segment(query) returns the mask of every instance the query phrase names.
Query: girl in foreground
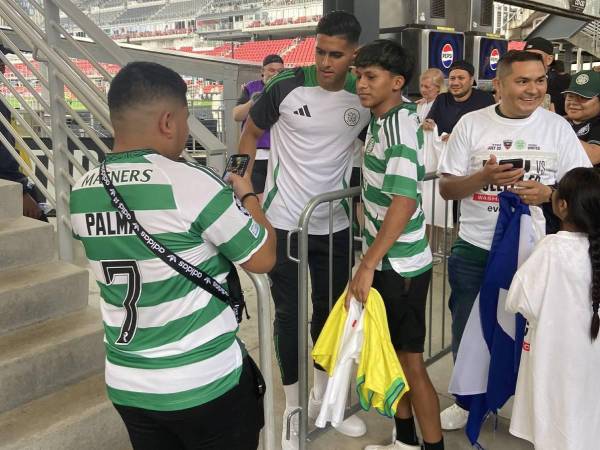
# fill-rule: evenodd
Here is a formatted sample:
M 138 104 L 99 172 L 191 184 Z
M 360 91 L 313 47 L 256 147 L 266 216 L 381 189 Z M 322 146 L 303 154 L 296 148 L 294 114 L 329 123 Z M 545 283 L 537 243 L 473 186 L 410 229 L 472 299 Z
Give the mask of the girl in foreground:
M 592 168 L 576 168 L 566 173 L 552 197 L 553 210 L 562 222 L 561 231 L 542 240 L 529 258 L 516 273 L 508 294 L 507 307 L 509 311 L 521 313 L 528 321 L 523 347 L 510 429 L 511 434 L 532 442 L 537 450 L 584 450 L 597 448 L 597 431 L 600 426 L 600 397 L 597 387 L 597 371 L 600 366 L 600 344 L 597 340 L 600 323 L 598 312 L 600 301 L 600 170 Z

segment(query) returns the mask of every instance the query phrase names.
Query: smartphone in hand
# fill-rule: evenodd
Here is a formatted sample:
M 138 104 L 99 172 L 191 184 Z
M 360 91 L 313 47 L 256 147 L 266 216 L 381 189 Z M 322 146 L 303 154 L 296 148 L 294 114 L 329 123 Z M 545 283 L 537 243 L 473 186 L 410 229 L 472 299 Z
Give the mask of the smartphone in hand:
M 524 160 L 521 158 L 514 158 L 510 159 L 503 159 L 498 162 L 499 165 L 508 164 L 512 164 L 513 168 L 508 170 L 520 169 L 524 169 Z M 518 186 L 514 186 L 515 190 L 516 189 L 520 188 Z M 521 180 L 525 179 L 523 175 L 520 179 Z
M 498 162 L 499 165 L 508 164 L 512 164 L 513 168 L 509 170 L 520 169 L 524 168 L 524 160 L 521 158 L 514 158 L 512 159 L 503 159 Z
M 226 180 L 229 173 L 233 173 L 243 177 L 248 166 L 250 158 L 249 155 L 243 154 L 234 154 L 229 157 L 222 179 Z

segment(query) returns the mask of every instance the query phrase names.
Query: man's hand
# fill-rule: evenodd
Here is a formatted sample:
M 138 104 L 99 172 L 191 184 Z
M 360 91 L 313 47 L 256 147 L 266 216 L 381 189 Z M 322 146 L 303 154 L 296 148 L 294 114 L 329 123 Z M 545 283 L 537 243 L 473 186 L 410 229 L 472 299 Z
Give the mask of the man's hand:
M 519 168 L 517 169 L 512 169 L 513 165 L 511 163 L 498 165 L 496 155 L 490 155 L 490 158 L 483 167 L 482 172 L 483 179 L 486 185 L 496 185 L 500 186 L 515 185 L 524 176 L 524 170 Z
M 254 192 L 253 187 L 249 179 L 245 177 L 241 177 L 238 175 L 233 173 L 229 173 L 227 180 L 232 187 L 237 198 L 241 199 L 246 193 Z
M 433 131 L 436 125 L 433 119 L 427 118 L 423 121 L 423 125 L 422 126 L 425 131 Z
M 509 191 L 519 195 L 523 203 L 530 205 L 538 205 L 550 201 L 552 190 L 549 186 L 543 185 L 542 183 L 532 180 L 528 180 L 526 181 L 519 181 L 514 187 L 509 189 Z
M 362 303 L 366 303 L 373 281 L 374 273 L 374 269 L 366 267 L 364 263 L 361 263 L 357 271 L 349 284 L 345 300 L 345 308 L 348 310 L 351 298 L 353 298 Z
M 450 138 L 450 134 L 444 133 L 442 133 L 441 137 L 441 141 L 443 142 L 447 142 L 449 139 Z
M 40 219 L 42 212 L 37 203 L 28 193 L 23 193 L 23 215 L 35 219 Z

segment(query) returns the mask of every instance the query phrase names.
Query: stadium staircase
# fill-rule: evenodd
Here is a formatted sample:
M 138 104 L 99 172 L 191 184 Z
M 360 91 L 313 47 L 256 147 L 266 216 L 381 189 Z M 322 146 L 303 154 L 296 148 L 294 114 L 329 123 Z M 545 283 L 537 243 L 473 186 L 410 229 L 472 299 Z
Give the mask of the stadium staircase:
M 93 121 L 111 132 L 105 89 L 114 74 L 106 64 L 123 65 L 132 60 L 147 60 L 162 63 L 183 74 L 222 80 L 230 98 L 235 98 L 240 74 L 255 79 L 258 66 L 142 49 L 137 46 L 119 46 L 68 0 L 0 0 L 0 16 L 6 25 L 0 26 L 0 42 L 14 54 L 10 59 L 0 53 L 0 59 L 18 80 L 19 89 L 0 72 L 0 101 L 12 111 L 13 125 L 0 116 L 2 122 L 16 141 L 14 146 L 2 136 L 1 141 L 56 211 L 56 228 L 51 224 L 23 217 L 21 185 L 0 180 L 0 450 L 122 450 L 130 447 L 124 426 L 106 396 L 103 372 L 104 354 L 102 320 L 97 306 L 89 306 L 89 270 L 71 264 L 75 254 L 69 218 L 69 193 L 72 185 L 85 171 L 81 157 L 93 167 L 110 150 L 90 123 L 83 118 L 83 111 L 65 100 L 67 90 Z M 189 120 L 192 138 L 202 146 L 211 166 L 224 166 L 226 146 L 192 115 Z M 87 31 L 89 38 L 81 40 L 70 36 L 60 24 L 60 15 L 65 15 Z M 82 136 L 95 143 L 95 151 L 85 146 Z M 85 73 L 90 71 L 98 75 L 93 81 Z M 79 131 L 74 132 L 69 123 L 77 124 Z
M 22 216 L 22 189 L 20 184 L 0 180 L 0 246 L 2 253 L 0 260 L 0 387 L 0 450 L 42 449 L 47 450 L 83 449 L 90 450 L 121 449 L 128 448 L 127 434 L 118 415 L 106 397 L 103 373 L 104 357 L 102 322 L 98 309 L 88 305 L 88 270 L 57 259 L 54 227 L 49 224 Z

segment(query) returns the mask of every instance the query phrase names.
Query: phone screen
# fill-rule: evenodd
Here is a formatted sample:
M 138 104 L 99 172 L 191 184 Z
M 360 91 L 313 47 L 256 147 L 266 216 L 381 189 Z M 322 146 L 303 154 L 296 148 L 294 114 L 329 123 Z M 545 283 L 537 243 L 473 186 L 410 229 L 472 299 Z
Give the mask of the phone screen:
M 223 177 L 224 179 L 228 173 L 233 173 L 242 176 L 244 175 L 249 163 L 249 156 L 245 154 L 236 154 L 230 156 L 228 160 L 227 165 Z

